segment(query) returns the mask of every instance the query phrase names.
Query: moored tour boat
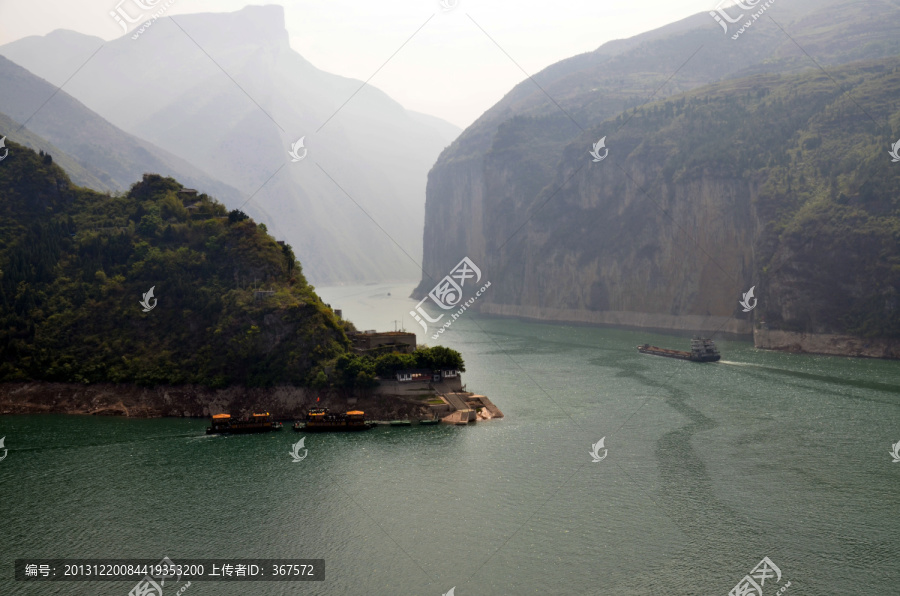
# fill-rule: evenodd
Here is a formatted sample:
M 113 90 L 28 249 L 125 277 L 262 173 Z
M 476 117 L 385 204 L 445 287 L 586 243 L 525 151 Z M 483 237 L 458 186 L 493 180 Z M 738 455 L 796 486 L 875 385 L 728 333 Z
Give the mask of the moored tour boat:
M 342 414 L 332 413 L 326 408 L 312 408 L 308 410 L 305 423 L 296 422 L 293 426 L 295 431 L 316 432 L 350 432 L 368 430 L 374 426 L 366 421 L 364 412 L 360 410 L 353 410 Z
M 269 413 L 264 413 L 253 413 L 245 420 L 235 420 L 228 414 L 219 414 L 212 416 L 211 426 L 207 428 L 206 434 L 242 434 L 261 433 L 282 430 L 282 423 L 273 421 Z

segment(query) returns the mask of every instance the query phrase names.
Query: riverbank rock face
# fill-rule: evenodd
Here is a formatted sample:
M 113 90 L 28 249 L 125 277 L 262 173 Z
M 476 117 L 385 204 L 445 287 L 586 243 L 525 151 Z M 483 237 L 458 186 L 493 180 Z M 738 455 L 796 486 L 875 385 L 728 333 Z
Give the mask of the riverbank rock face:
M 172 417 L 209 417 L 223 412 L 240 418 L 252 412 L 266 411 L 279 419 L 303 419 L 308 407 L 321 406 L 336 411 L 361 408 L 369 419 L 387 420 L 404 419 L 426 419 L 431 417 L 426 404 L 390 395 L 371 394 L 355 398 L 354 404 L 344 393 L 321 391 L 295 387 L 254 388 L 232 387 L 224 389 L 212 389 L 196 386 L 163 386 L 151 388 L 108 384 L 86 385 L 55 383 L 31 382 L 0 384 L 0 414 L 24 414 L 47 413 L 92 415 L 114 415 L 139 418 Z
M 805 71 L 790 43 L 762 26 L 734 43 L 702 15 L 553 65 L 521 84 L 475 122 L 443 153 L 428 177 L 423 278 L 413 295 L 421 298 L 466 255 L 493 284 L 474 306 L 483 312 L 534 319 L 751 334 L 753 322 L 765 320 L 771 328 L 808 333 L 900 337 L 900 252 L 894 232 L 900 224 L 900 176 L 887 155 L 890 143 L 874 130 L 853 124 L 844 109 L 844 91 L 824 88 L 818 74 Z M 900 16 L 882 8 L 835 1 L 815 8 L 818 16 L 838 24 L 826 32 L 804 17 L 814 4 L 802 1 L 780 15 L 799 34 L 827 54 L 841 84 L 885 122 L 900 118 L 894 102 L 882 102 L 900 82 L 899 61 L 876 47 L 890 37 L 887 29 L 869 26 L 872 11 L 887 22 L 900 24 Z M 873 36 L 857 54 L 838 41 L 844 30 L 858 26 Z M 588 152 L 602 138 L 609 152 L 597 163 Z M 746 313 L 738 301 L 753 286 L 753 309 Z M 647 104 L 624 96 L 646 88 Z M 677 86 L 664 84 L 677 71 Z
M 758 348 L 776 350 L 794 353 L 808 353 L 830 355 L 894 359 L 900 358 L 900 340 L 882 339 L 877 338 L 869 339 L 843 335 L 827 334 L 811 334 L 762 329 L 754 331 L 754 345 Z

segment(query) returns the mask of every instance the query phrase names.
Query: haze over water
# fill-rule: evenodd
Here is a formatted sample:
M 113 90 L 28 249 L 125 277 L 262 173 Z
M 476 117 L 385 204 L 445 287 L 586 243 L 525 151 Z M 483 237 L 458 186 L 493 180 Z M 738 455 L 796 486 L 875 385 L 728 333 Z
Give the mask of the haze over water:
M 192 583 L 186 595 L 377 594 L 443 594 L 455 586 L 455 596 L 523 594 L 726 594 L 766 555 L 783 571 L 780 584 L 765 583 L 766 596 L 790 580 L 786 594 L 896 594 L 900 523 L 897 513 L 900 465 L 891 463 L 890 445 L 900 440 L 900 366 L 897 362 L 761 352 L 745 341 L 719 341 L 723 362 L 703 365 L 637 354 L 640 342 L 683 349 L 687 339 L 644 332 L 487 319 L 467 313 L 435 342 L 420 332 L 419 341 L 461 350 L 468 368 L 462 379 L 469 390 L 489 395 L 506 418 L 465 427 L 381 428 L 363 434 L 307 436 L 308 459 L 294 465 L 288 452 L 298 436 L 289 431 L 258 436 L 206 437 L 204 420 L 143 420 L 65 416 L 4 416 L 0 425 L 10 455 L 0 465 L 0 547 L 0 594 L 127 595 L 134 582 L 27 584 L 11 581 L 14 557 L 219 558 L 325 558 L 326 581 L 318 583 Z M 318 288 L 324 299 L 363 329 L 388 329 L 413 307 L 409 286 Z M 594 464 L 588 451 L 603 436 L 608 457 Z

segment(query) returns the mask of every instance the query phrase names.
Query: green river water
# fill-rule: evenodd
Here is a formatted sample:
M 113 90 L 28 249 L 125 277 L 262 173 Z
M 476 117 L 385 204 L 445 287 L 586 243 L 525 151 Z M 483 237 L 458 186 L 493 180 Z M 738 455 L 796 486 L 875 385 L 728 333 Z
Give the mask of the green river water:
M 888 453 L 900 437 L 900 362 L 763 352 L 746 341 L 719 341 L 722 363 L 697 364 L 637 354 L 641 342 L 684 349 L 686 338 L 645 332 L 520 322 L 465 314 L 441 337 L 441 343 L 464 353 L 467 389 L 489 395 L 506 418 L 463 427 L 379 428 L 364 434 L 307 436 L 308 458 L 296 464 L 289 455 L 295 432 L 229 437 L 205 436 L 205 420 L 44 416 L 0 416 L 8 456 L 0 464 L 0 594 L 127 596 L 136 582 L 13 582 L 13 561 L 18 558 L 325 559 L 324 582 L 191 582 L 184 595 L 442 595 L 455 588 L 454 596 L 523 595 L 726 595 L 766 556 L 783 574 L 764 583 L 763 595 L 884 595 L 900 593 L 900 467 Z M 392 329 L 396 318 L 412 331 L 410 285 L 321 288 L 319 294 L 362 328 Z M 593 463 L 590 448 L 603 437 L 607 456 Z

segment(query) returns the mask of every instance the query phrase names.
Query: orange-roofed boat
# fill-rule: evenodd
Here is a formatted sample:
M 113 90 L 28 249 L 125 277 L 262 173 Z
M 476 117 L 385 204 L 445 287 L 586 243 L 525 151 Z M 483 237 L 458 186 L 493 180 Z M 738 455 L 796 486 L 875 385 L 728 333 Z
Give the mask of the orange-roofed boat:
M 267 412 L 263 413 L 252 413 L 246 420 L 235 420 L 228 414 L 217 414 L 212 417 L 211 426 L 207 428 L 206 434 L 244 434 L 268 432 L 281 430 L 283 426 L 282 423 L 273 421 L 271 415 Z
M 375 425 L 366 421 L 364 412 L 360 410 L 353 410 L 342 414 L 332 413 L 326 408 L 317 407 L 308 409 L 305 423 L 297 422 L 293 425 L 294 431 L 317 432 L 349 432 L 369 430 Z

